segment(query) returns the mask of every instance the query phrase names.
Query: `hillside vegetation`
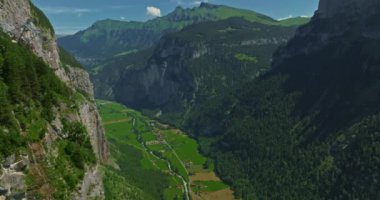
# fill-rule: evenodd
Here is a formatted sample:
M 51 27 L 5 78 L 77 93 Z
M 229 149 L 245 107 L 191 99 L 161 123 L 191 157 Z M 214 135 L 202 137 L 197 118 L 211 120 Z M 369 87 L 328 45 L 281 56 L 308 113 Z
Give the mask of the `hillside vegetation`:
M 5 33 L 0 33 L 0 42 L 1 46 L 0 59 L 0 82 L 1 92 L 0 103 L 1 107 L 0 114 L 2 139 L 1 152 L 2 156 L 6 156 L 25 145 L 27 138 L 20 136 L 20 131 L 25 131 L 30 130 L 30 139 L 37 140 L 44 136 L 46 122 L 53 120 L 52 110 L 53 106 L 57 106 L 62 101 L 69 102 L 69 98 L 73 95 L 72 91 L 68 88 L 57 78 L 49 67 L 40 59 L 35 56 L 29 51 L 17 44 L 12 43 L 10 38 Z M 38 119 L 41 123 L 33 123 Z M 41 127 L 35 127 L 37 124 Z
M 22 45 L 14 43 L 6 34 L 1 32 L 0 37 L 0 130 L 0 161 L 2 162 L 12 156 L 18 159 L 22 156 L 29 156 L 31 159 L 35 153 L 41 150 L 40 142 L 45 138 L 51 123 L 57 117 L 56 113 L 60 111 L 62 117 L 63 116 L 78 112 L 78 100 L 84 98 L 81 94 L 77 94 L 57 78 L 52 70 L 39 58 L 35 56 L 32 52 Z M 63 132 L 66 136 L 52 142 L 52 148 L 56 149 L 60 156 L 56 160 L 54 155 L 50 155 L 43 158 L 34 158 L 33 163 L 27 173 L 27 179 L 28 195 L 36 197 L 44 197 L 53 195 L 57 199 L 61 199 L 76 190 L 77 185 L 83 178 L 86 166 L 90 166 L 96 164 L 96 158 L 93 151 L 85 127 L 79 122 L 65 120 L 63 126 Z M 55 194 L 47 194 L 43 191 L 39 189 L 43 186 Z M 47 187 L 44 182 L 48 180 L 51 184 Z M 37 171 L 43 169 L 43 173 Z

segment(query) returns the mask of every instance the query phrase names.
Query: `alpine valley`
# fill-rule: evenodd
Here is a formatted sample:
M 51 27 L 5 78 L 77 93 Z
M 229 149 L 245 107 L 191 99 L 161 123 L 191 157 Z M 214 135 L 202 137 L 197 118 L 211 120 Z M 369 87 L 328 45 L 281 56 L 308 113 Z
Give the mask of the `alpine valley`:
M 178 7 L 168 15 L 156 17 L 144 22 L 109 20 L 97 21 L 90 27 L 73 35 L 56 37 L 53 27 L 44 13 L 29 0 L 0 0 L 0 200 L 157 200 L 233 200 L 237 199 L 252 200 L 270 199 L 309 200 L 329 199 L 338 200 L 380 200 L 380 20 L 380 0 L 320 0 L 318 9 L 312 18 L 300 17 L 278 20 L 254 11 L 202 2 L 199 6 L 188 8 Z M 63 6 L 55 14 L 64 12 Z

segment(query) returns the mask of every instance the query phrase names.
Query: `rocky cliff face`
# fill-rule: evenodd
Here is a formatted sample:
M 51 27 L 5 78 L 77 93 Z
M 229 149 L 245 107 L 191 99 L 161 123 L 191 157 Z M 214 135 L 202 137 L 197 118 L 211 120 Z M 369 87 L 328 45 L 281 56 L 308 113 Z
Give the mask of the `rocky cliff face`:
M 326 18 L 330 18 L 340 14 L 343 14 L 348 16 L 351 15 L 357 15 L 355 16 L 361 15 L 365 16 L 378 11 L 380 8 L 380 2 L 377 0 L 343 0 L 345 1 L 339 0 L 321 0 L 319 5 L 318 12 L 317 10 L 318 17 Z
M 21 43 L 33 51 L 37 56 L 42 58 L 54 71 L 55 74 L 68 86 L 75 91 L 82 93 L 86 98 L 80 101 L 76 102 L 79 106 L 79 112 L 75 114 L 75 118 L 83 123 L 86 128 L 90 138 L 91 143 L 99 162 L 107 162 L 108 151 L 101 120 L 94 102 L 93 89 L 87 73 L 82 69 L 69 66 L 62 66 L 59 55 L 55 37 L 47 19 L 41 18 L 42 12 L 37 9 L 31 4 L 29 0 L 2 0 L 0 3 L 0 26 L 3 31 L 12 37 L 14 43 Z M 3 164 L 2 174 L 0 178 L 0 195 L 6 195 L 10 198 L 17 191 L 25 190 L 25 177 L 21 169 L 12 167 L 14 165 L 18 166 L 20 162 L 24 163 L 25 158 L 15 159 L 11 159 L 12 155 L 9 159 L 10 164 Z M 93 167 L 89 167 L 84 177 L 81 189 L 75 195 L 75 199 L 87 199 L 87 195 L 96 198 L 104 199 L 101 174 L 97 165 Z M 57 122 L 51 125 L 50 130 L 46 137 L 45 141 L 47 146 L 58 136 L 56 134 L 62 129 L 62 122 Z M 50 149 L 44 149 L 42 155 L 54 154 L 54 152 L 49 152 Z M 24 167 L 30 167 L 26 163 Z
M 110 87 L 116 101 L 121 102 L 133 108 L 153 110 L 156 116 L 160 116 L 162 120 L 167 120 L 178 125 L 182 119 L 188 117 L 191 110 L 206 102 L 213 102 L 232 88 L 246 81 L 254 79 L 259 74 L 269 68 L 272 54 L 277 47 L 287 42 L 294 34 L 296 27 L 271 26 L 259 23 L 253 23 L 241 18 L 233 18 L 216 22 L 206 22 L 190 26 L 177 33 L 168 34 L 159 41 L 151 54 L 145 57 L 146 63 L 134 62 L 134 57 L 142 57 L 139 53 L 129 55 L 121 66 L 106 66 L 98 75 L 101 79 L 114 81 Z M 119 76 L 108 72 L 115 69 L 119 70 Z
M 17 42 L 21 42 L 27 45 L 40 57 L 54 69 L 56 74 L 65 82 L 70 82 L 65 72 L 60 66 L 60 61 L 56 43 L 55 40 L 55 36 L 51 34 L 51 30 L 47 29 L 47 27 L 37 27 L 34 22 L 36 17 L 32 10 L 30 3 L 26 0 L 21 0 L 15 1 L 5 0 L 0 2 L 0 24 L 3 31 L 7 33 Z
M 378 19 L 380 15 L 380 1 L 374 0 L 347 0 L 343 1 L 335 0 L 321 0 L 319 8 L 310 23 L 298 29 L 294 38 L 289 42 L 285 48 L 281 48 L 273 57 L 274 67 L 279 71 L 291 70 L 290 65 L 301 67 L 299 63 L 303 63 L 305 68 L 310 71 L 304 71 L 305 75 L 302 77 L 307 77 L 308 73 L 314 73 L 315 78 L 315 82 L 322 80 L 323 76 L 329 76 L 325 82 L 336 82 L 334 92 L 341 93 L 348 88 L 348 83 L 353 84 L 360 84 L 365 81 L 360 79 L 368 75 L 367 72 L 372 70 L 371 75 L 375 77 L 376 68 L 376 64 L 378 56 L 375 44 L 380 40 L 380 23 Z M 312 64 L 306 64 L 315 58 L 326 59 Z M 315 94 L 317 90 L 310 89 L 319 85 L 314 83 L 307 88 Z M 338 80 L 347 83 L 338 90 L 338 83 L 341 84 Z M 345 63 L 345 61 L 350 59 L 355 60 L 350 63 Z M 324 55 L 329 51 L 333 52 L 332 55 Z M 367 82 L 374 77 L 365 77 Z M 366 88 L 356 89 L 360 91 L 366 90 Z M 314 66 L 318 62 L 321 66 Z M 292 75 L 300 79 L 301 76 Z M 307 61 L 304 57 L 310 57 Z M 365 74 L 361 78 L 359 74 Z M 341 96 L 337 95 L 341 99 L 345 99 Z M 354 108 L 350 107 L 352 113 Z M 363 103 L 362 104 L 370 104 L 369 102 Z M 362 107 L 361 112 L 365 112 Z M 320 75 L 322 72 L 327 74 Z M 297 72 L 301 73 L 302 69 Z M 315 69 L 311 69 L 313 65 Z M 330 66 L 324 68 L 322 66 Z M 356 59 L 350 57 L 356 57 Z
M 343 1 L 337 0 L 321 0 L 317 12 L 311 20 L 310 23 L 298 29 L 295 37 L 291 40 L 286 49 L 280 49 L 274 57 L 274 67 L 277 67 L 284 59 L 292 57 L 296 55 L 307 54 L 318 51 L 319 50 L 330 43 L 335 38 L 348 33 L 357 33 L 364 37 L 373 39 L 380 38 L 380 30 L 378 22 L 374 19 L 380 15 L 380 1 L 374 0 L 347 0 Z
M 187 101 L 191 101 L 196 88 L 196 84 L 190 71 L 182 63 L 178 62 L 177 58 L 186 59 L 191 59 L 193 55 L 199 57 L 207 53 L 207 49 L 203 48 L 199 49 L 195 46 L 204 46 L 202 45 L 188 44 L 178 41 L 170 40 L 158 47 L 160 50 L 155 53 L 144 70 L 138 71 L 131 71 L 127 72 L 121 84 L 117 86 L 117 90 L 123 90 L 125 93 L 134 94 L 118 99 L 137 108 L 148 108 L 153 109 L 167 106 L 166 107 L 168 111 L 176 111 L 181 110 L 181 105 Z M 117 94 L 116 98 L 120 97 L 123 94 Z

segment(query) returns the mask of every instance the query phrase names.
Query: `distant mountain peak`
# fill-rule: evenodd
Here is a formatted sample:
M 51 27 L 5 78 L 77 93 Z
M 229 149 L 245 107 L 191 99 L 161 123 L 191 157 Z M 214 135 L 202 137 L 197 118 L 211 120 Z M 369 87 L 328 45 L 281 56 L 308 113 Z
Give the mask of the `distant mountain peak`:
M 199 7 L 202 8 L 207 8 L 212 9 L 220 7 L 220 5 L 216 5 L 204 2 L 202 2 Z
M 183 10 L 185 9 L 181 6 L 177 6 L 175 9 L 175 11 L 182 10 Z

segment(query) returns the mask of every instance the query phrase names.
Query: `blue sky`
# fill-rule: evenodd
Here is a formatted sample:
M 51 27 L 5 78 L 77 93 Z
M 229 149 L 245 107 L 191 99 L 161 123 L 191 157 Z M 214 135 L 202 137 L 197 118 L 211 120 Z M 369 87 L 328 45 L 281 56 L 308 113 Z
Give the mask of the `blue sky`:
M 32 0 L 35 4 L 45 12 L 53 24 L 58 34 L 71 34 L 88 27 L 97 20 L 106 19 L 130 20 L 145 21 L 159 15 L 166 15 L 178 6 L 187 7 L 198 6 L 201 0 Z M 228 5 L 234 7 L 249 9 L 268 15 L 276 19 L 285 18 L 292 16 L 312 16 L 318 5 L 318 0 L 208 0 L 208 3 Z

